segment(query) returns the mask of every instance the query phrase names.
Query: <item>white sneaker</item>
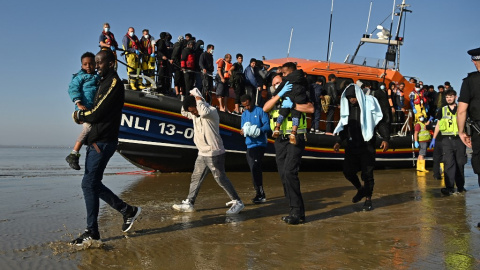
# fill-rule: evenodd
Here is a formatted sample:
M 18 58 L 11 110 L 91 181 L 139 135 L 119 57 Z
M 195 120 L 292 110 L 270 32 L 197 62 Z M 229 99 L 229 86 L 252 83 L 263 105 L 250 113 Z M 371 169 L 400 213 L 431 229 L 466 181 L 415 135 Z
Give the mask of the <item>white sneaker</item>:
M 193 205 L 191 204 L 189 199 L 187 199 L 182 201 L 182 204 L 175 204 L 171 207 L 174 209 L 181 212 L 193 212 L 195 211 Z
M 227 212 L 226 210 L 226 214 L 237 214 L 242 210 L 243 210 L 245 206 L 241 200 L 233 200 L 227 203 L 226 202 L 226 206 L 232 205 L 230 209 Z

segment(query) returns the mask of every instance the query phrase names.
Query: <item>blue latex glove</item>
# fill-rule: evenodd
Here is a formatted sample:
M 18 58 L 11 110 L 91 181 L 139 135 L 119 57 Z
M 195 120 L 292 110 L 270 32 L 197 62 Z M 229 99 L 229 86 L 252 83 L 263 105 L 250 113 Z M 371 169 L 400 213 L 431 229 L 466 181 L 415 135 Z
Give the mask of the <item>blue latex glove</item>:
M 418 140 L 417 142 L 416 140 L 414 144 L 415 148 L 419 148 L 419 145 Z
M 284 97 L 282 96 L 286 94 L 285 93 L 292 90 L 293 85 L 291 84 L 287 81 L 280 92 L 278 94 L 279 97 Z
M 291 108 L 293 107 L 293 103 L 289 97 L 285 97 L 287 98 L 282 102 L 281 108 Z
M 416 107 L 412 107 L 413 113 L 416 114 L 417 112 L 415 108 Z
M 433 138 L 429 146 L 430 150 L 431 149 L 435 147 L 435 138 Z
M 115 46 L 112 46 L 109 48 L 113 51 L 115 51 L 116 50 Z
M 426 106 L 425 110 L 427 114 L 428 112 L 428 108 Z
M 431 122 L 433 119 L 434 121 L 434 117 L 433 116 L 429 116 L 431 117 L 427 120 Z
M 141 53 L 137 50 L 135 50 L 135 53 L 138 55 Z
M 153 53 L 149 56 L 154 57 L 155 57 L 155 54 Z

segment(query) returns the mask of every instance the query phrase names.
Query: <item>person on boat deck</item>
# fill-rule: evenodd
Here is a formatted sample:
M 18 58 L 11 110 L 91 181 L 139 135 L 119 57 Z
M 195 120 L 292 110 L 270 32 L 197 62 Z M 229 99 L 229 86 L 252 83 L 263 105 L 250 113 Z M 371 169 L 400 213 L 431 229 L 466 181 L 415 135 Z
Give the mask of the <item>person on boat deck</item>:
M 459 136 L 462 141 L 467 147 L 472 148 L 472 152 L 471 163 L 474 173 L 477 174 L 478 182 L 480 186 L 480 130 L 479 126 L 480 122 L 480 48 L 468 50 L 467 53 L 471 56 L 471 60 L 477 70 L 474 72 L 468 73 L 467 77 L 463 79 L 460 92 L 457 117 L 457 121 Z M 470 120 L 471 134 L 467 134 L 465 131 L 467 117 L 467 113 Z M 477 227 L 480 227 L 480 223 L 478 223 Z
M 167 37 L 167 32 L 161 32 L 159 36 L 161 38 L 156 41 L 156 55 L 157 67 L 158 73 L 156 83 L 160 93 L 166 94 L 170 92 L 171 81 L 170 80 L 170 71 L 169 73 L 170 68 L 168 60 L 169 53 L 168 51 L 166 39 Z
M 68 92 L 71 99 L 75 104 L 75 110 L 87 110 L 92 109 L 95 96 L 100 78 L 95 71 L 95 55 L 90 52 L 86 52 L 81 57 L 81 69 L 78 73 L 74 74 L 70 83 L 69 86 Z M 79 152 L 87 135 L 91 129 L 91 123 L 83 123 L 83 128 L 77 140 L 71 153 L 65 158 L 71 168 L 76 170 L 80 170 L 79 159 L 80 155 Z
M 135 31 L 133 27 L 129 27 L 127 33 L 124 37 L 122 41 L 123 48 L 125 52 L 125 56 L 127 64 L 127 74 L 128 72 L 130 86 L 132 90 L 138 90 L 137 85 L 137 71 L 140 67 L 140 62 L 139 58 L 140 54 L 140 42 L 138 38 L 135 34 Z
M 284 188 L 285 196 L 289 203 L 290 209 L 289 215 L 281 218 L 285 223 L 294 225 L 305 222 L 305 209 L 300 187 L 300 182 L 298 175 L 300 165 L 303 151 L 305 147 L 306 135 L 306 120 L 305 113 L 314 113 L 313 103 L 309 102 L 302 104 L 294 104 L 290 99 L 286 99 L 281 102 L 281 107 L 286 108 L 290 108 L 294 107 L 297 111 L 304 113 L 301 119 L 299 128 L 295 139 L 297 144 L 290 144 L 290 138 L 292 122 L 288 117 L 281 127 L 281 135 L 275 139 L 275 154 L 278 172 Z M 300 88 L 306 86 L 299 84 L 285 84 L 281 90 L 269 100 L 265 104 L 263 109 L 266 113 L 270 112 L 271 118 L 270 122 L 271 128 L 277 124 L 273 119 L 278 113 L 277 104 L 284 95 L 294 87 Z M 277 76 L 272 80 L 272 85 L 276 84 L 281 77 Z
M 425 97 L 423 92 L 420 90 L 422 89 L 419 84 L 416 84 L 414 90 L 409 94 L 410 103 L 412 110 L 415 115 L 415 122 L 418 122 L 419 117 L 422 116 L 427 119 L 427 110 L 425 107 L 427 103 L 426 97 Z
M 353 203 L 359 202 L 365 197 L 366 199 L 363 208 L 366 212 L 373 209 L 371 198 L 373 193 L 374 185 L 374 177 L 373 172 L 375 165 L 375 143 L 376 141 L 375 130 L 377 130 L 382 138 L 382 142 L 380 146 L 384 152 L 388 150 L 390 136 L 387 123 L 383 119 L 383 114 L 377 99 L 372 96 L 366 96 L 358 85 L 350 84 L 342 94 L 340 104 L 340 119 L 334 131 L 334 133 L 339 135 L 333 148 L 335 152 L 339 152 L 340 146 L 346 142 L 344 163 L 343 164 L 343 173 L 346 179 L 351 182 L 357 190 L 356 194 L 352 199 Z M 357 175 L 357 171 L 361 171 L 361 176 L 364 184 L 363 187 Z
M 434 137 L 432 141 L 434 147 L 436 143 L 435 140 L 439 132 L 441 133 L 442 137 L 441 144 L 442 144 L 444 156 L 443 157 L 445 172 L 445 188 L 441 188 L 441 193 L 447 196 L 452 194 L 455 192 L 454 187 L 456 184 L 458 193 L 466 191 L 464 187 L 465 183 L 464 167 L 467 162 L 466 146 L 463 143 L 459 135 L 459 131 L 457 123 L 457 116 L 456 91 L 452 89 L 445 91 L 447 103 L 436 115 L 438 122 L 435 128 Z
M 307 95 L 308 84 L 304 74 L 303 70 L 297 70 L 295 62 L 288 62 L 282 65 L 282 75 L 283 73 L 282 83 L 276 90 L 275 94 L 282 90 L 285 85 L 289 84 L 293 85 L 292 91 L 288 91 L 283 97 L 285 100 L 289 100 L 295 104 L 306 104 L 310 101 Z M 280 134 L 280 128 L 286 118 L 290 115 L 292 123 L 291 131 L 289 137 L 290 144 L 296 144 L 296 136 L 300 122 L 300 120 L 304 121 L 302 113 L 292 108 L 281 108 L 279 111 L 272 137 L 277 138 Z M 300 131 L 302 133 L 306 133 L 306 127 Z
M 193 141 L 198 149 L 198 154 L 192 174 L 189 193 L 187 199 L 183 200 L 181 204 L 173 204 L 173 209 L 182 212 L 194 212 L 194 205 L 202 183 L 208 173 L 209 169 L 212 173 L 213 177 L 219 186 L 223 188 L 231 200 L 226 205 L 232 205 L 230 209 L 225 213 L 230 214 L 238 214 L 244 207 L 243 203 L 225 172 L 225 150 L 222 139 L 219 132 L 219 126 L 220 118 L 216 108 L 208 104 L 203 98 L 198 89 L 195 88 L 189 92 L 193 95 L 185 97 L 181 111 L 182 115 L 193 121 L 194 135 Z
M 115 39 L 114 35 L 110 30 L 110 26 L 108 22 L 103 24 L 103 30 L 99 38 L 99 46 L 100 46 L 102 50 L 106 50 L 111 49 L 115 56 L 115 59 L 117 59 L 116 49 L 118 48 L 118 44 L 116 40 Z M 117 70 L 117 61 L 115 61 L 115 70 Z
M 419 153 L 417 161 L 417 171 L 424 172 L 429 172 L 425 168 L 425 158 L 427 151 L 428 142 L 430 141 L 431 137 L 430 132 L 427 127 L 434 118 L 432 116 L 428 121 L 421 115 L 414 127 L 414 144 L 415 148 L 419 148 Z
M 191 40 L 187 42 L 187 46 L 182 50 L 181 59 L 181 67 L 182 69 L 185 82 L 185 91 L 187 92 L 193 89 L 194 88 L 195 80 L 195 57 L 194 42 L 195 41 Z
M 319 126 L 321 117 L 322 105 L 321 100 L 323 100 L 325 95 L 325 91 L 323 87 L 323 79 L 319 76 L 318 76 L 315 83 L 311 85 L 311 101 L 313 102 L 314 108 L 314 116 L 310 131 L 310 133 L 321 134 L 325 134 L 319 130 Z
M 245 109 L 242 114 L 240 135 L 245 136 L 245 143 L 247 146 L 247 160 L 252 176 L 253 184 L 256 194 L 252 201 L 254 203 L 263 203 L 267 201 L 263 187 L 263 175 L 262 162 L 267 146 L 267 133 L 271 131 L 270 126 L 270 121 L 266 112 L 260 107 L 255 106 L 251 96 L 246 94 L 240 97 L 241 104 Z
M 141 67 L 143 75 L 150 78 L 151 80 L 155 81 L 155 64 L 156 60 L 155 55 L 155 45 L 156 41 L 149 33 L 149 29 L 144 29 L 142 32 L 142 36 L 140 40 L 140 50 L 142 54 L 141 59 Z M 140 77 L 138 81 L 139 85 L 139 88 L 142 89 L 146 88 L 151 87 L 151 82 L 145 79 L 145 83 L 146 84 L 142 85 L 142 80 Z
M 237 62 L 233 64 L 233 66 L 229 69 L 230 77 L 230 81 L 235 93 L 235 105 L 234 110 L 232 113 L 237 115 L 241 115 L 240 108 L 240 98 L 244 93 L 245 95 L 245 78 L 243 66 L 243 55 L 239 53 L 236 56 L 236 58 Z
M 181 54 L 184 47 L 185 41 L 183 36 L 179 36 L 176 43 L 173 46 L 172 53 L 170 61 L 170 64 L 173 65 L 174 85 L 177 98 L 181 98 L 186 95 L 185 87 L 184 74 L 181 67 Z
M 390 127 L 392 116 L 389 103 L 388 93 L 386 87 L 384 83 L 380 83 L 380 89 L 375 90 L 370 94 L 376 98 L 381 108 L 383 116 L 382 120 Z
M 260 83 L 256 80 L 258 80 L 258 68 L 256 67 L 257 61 L 255 58 L 251 58 L 248 66 L 245 68 L 244 72 L 245 80 L 246 78 L 245 85 L 245 90 L 246 94 L 250 95 L 254 100 L 254 102 L 259 100 L 259 98 L 256 94 L 260 94 L 261 89 L 260 87 Z M 259 104 L 254 104 L 257 105 Z
M 337 107 L 338 103 L 338 92 L 336 84 L 336 77 L 333 73 L 328 76 L 328 81 L 326 85 L 326 90 L 328 98 L 330 101 L 328 105 L 328 109 L 326 119 L 326 133 L 332 133 L 334 129 L 334 121 L 335 108 Z
M 199 61 L 199 65 L 201 73 L 202 91 L 205 98 L 208 97 L 207 101 L 212 102 L 210 99 L 211 97 L 211 92 L 213 88 L 213 82 L 214 62 L 213 55 L 214 49 L 214 45 L 208 44 L 206 50 L 200 56 Z
M 225 112 L 229 112 L 227 104 L 227 99 L 229 96 L 229 91 L 230 87 L 229 82 L 230 75 L 229 70 L 232 66 L 231 59 L 232 61 L 232 56 L 227 53 L 224 58 L 220 58 L 216 61 L 217 67 L 217 73 L 215 78 L 216 86 L 216 94 L 219 105 L 219 110 Z
M 96 68 L 100 77 L 100 84 L 91 110 L 76 110 L 73 114 L 74 121 L 78 124 L 85 122 L 91 123 L 92 127 L 86 138 L 87 150 L 85 162 L 85 172 L 81 183 L 87 212 L 87 227 L 85 231 L 81 236 L 69 243 L 81 246 L 88 240 L 100 240 L 100 236 L 98 228 L 98 217 L 100 204 L 99 200 L 101 199 L 123 215 L 124 222 L 122 226 L 122 231 L 126 232 L 130 230 L 141 211 L 140 207 L 131 206 L 122 200 L 102 183 L 103 175 L 105 169 L 110 159 L 116 151 L 118 143 L 118 137 L 122 114 L 125 92 L 124 85 L 114 69 L 115 61 L 115 56 L 111 50 L 101 50 L 95 57 Z

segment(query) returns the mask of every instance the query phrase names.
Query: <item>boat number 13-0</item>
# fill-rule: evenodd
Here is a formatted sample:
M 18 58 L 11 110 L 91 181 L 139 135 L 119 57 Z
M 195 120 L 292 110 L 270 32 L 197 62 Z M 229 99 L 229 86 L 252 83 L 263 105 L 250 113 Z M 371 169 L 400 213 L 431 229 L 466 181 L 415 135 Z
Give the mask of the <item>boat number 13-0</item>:
M 179 134 L 183 134 L 186 139 L 190 139 L 193 138 L 193 134 L 194 134 L 193 128 L 186 128 L 185 131 L 176 130 L 176 126 L 172 124 L 160 123 L 159 124 L 160 130 L 160 134 L 171 135 Z
M 162 122 L 158 124 L 160 129 L 158 133 L 163 134 L 170 136 L 178 134 L 183 136 L 187 139 L 192 139 L 194 134 L 193 128 L 186 128 L 183 132 L 182 130 L 178 130 L 174 124 L 169 124 Z M 150 130 L 150 119 L 143 120 L 139 117 L 129 116 L 129 117 L 123 113 L 121 125 L 125 126 L 139 130 L 148 131 Z

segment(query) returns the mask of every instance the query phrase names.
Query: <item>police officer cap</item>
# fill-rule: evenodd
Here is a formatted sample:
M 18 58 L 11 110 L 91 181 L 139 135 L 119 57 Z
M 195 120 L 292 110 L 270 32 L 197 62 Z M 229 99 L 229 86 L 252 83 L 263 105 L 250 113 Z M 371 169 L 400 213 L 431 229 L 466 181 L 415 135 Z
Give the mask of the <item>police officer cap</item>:
M 475 48 L 477 49 L 472 49 L 467 52 L 470 56 L 471 54 L 471 59 L 475 61 L 476 61 L 480 60 L 480 48 Z

